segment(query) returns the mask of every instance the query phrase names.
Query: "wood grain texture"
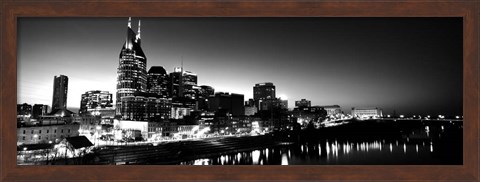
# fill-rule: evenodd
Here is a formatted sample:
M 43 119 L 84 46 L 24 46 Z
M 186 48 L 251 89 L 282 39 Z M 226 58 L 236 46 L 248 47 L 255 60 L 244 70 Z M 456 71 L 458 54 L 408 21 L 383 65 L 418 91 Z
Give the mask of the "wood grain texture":
M 121 180 L 137 181 L 142 180 L 296 180 L 318 181 L 316 180 L 410 180 L 479 181 L 479 153 L 480 149 L 479 122 L 479 23 L 479 0 L 457 1 L 453 0 L 431 1 L 339 1 L 310 2 L 302 1 L 248 1 L 244 2 L 236 1 L 217 2 L 211 1 L 119 1 L 78 1 L 1 1 L 0 19 L 1 27 L 0 78 L 1 82 L 0 117 L 0 144 L 1 180 L 9 181 L 24 180 L 43 180 L 47 181 L 58 180 L 104 181 Z M 463 93 L 464 115 L 464 165 L 450 166 L 433 166 L 429 165 L 407 166 L 358 165 L 324 166 L 16 166 L 16 91 L 17 87 L 16 46 L 16 23 L 18 17 L 129 17 L 127 16 L 140 17 L 464 17 L 464 89 Z

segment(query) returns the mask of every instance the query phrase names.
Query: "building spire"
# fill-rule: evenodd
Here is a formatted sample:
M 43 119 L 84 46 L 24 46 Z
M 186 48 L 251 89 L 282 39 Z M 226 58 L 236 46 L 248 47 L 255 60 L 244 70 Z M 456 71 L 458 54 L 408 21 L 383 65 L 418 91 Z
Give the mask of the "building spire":
M 139 20 L 138 25 L 138 29 L 137 36 L 138 34 L 138 39 L 140 39 L 141 27 L 141 20 Z
M 131 49 L 133 46 L 133 41 L 135 41 L 135 34 L 131 29 L 131 17 L 129 17 L 128 22 L 127 34 L 126 38 L 125 47 L 127 49 Z
M 140 29 L 141 25 L 141 21 L 139 19 L 138 25 L 138 29 L 135 41 L 136 43 L 140 44 L 141 40 L 139 39 L 141 39 L 140 35 L 141 31 Z

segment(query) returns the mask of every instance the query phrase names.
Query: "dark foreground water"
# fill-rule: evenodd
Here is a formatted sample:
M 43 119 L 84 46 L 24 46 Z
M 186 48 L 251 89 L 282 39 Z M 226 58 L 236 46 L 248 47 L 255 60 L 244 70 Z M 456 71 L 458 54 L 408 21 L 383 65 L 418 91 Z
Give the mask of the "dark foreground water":
M 285 142 L 281 145 L 242 152 L 232 153 L 182 162 L 179 164 L 186 165 L 333 165 L 337 164 L 342 165 L 456 165 L 463 165 L 462 144 L 462 122 L 437 121 L 433 122 L 408 121 L 384 124 L 384 120 L 370 123 L 350 124 L 332 129 L 316 130 L 304 135 L 298 136 L 294 141 Z

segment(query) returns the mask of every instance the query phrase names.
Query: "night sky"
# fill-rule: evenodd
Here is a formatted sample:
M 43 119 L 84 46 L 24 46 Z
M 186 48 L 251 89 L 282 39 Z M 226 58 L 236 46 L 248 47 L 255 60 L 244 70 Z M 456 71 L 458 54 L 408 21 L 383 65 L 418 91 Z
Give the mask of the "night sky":
M 147 57 L 147 70 L 152 66 L 164 66 L 168 72 L 172 72 L 174 67 L 180 66 L 183 57 L 184 69 L 198 74 L 198 85 L 211 85 L 218 91 L 244 94 L 246 99 L 253 97 L 253 87 L 256 83 L 273 82 L 277 89 L 277 96 L 288 97 L 289 107 L 294 108 L 294 101 L 304 98 L 312 101 L 312 105 L 339 105 L 349 114 L 351 107 L 381 107 L 386 115 L 395 111 L 399 114 L 431 114 L 462 115 L 462 51 L 462 18 L 141 18 L 142 47 Z M 18 26 L 18 103 L 41 104 L 52 104 L 53 76 L 62 74 L 69 77 L 69 85 L 67 105 L 71 108 L 79 108 L 81 94 L 90 90 L 106 90 L 115 95 L 117 70 L 120 50 L 125 40 L 128 17 L 122 18 L 19 18 Z M 138 18 L 132 18 L 132 27 L 136 32 Z

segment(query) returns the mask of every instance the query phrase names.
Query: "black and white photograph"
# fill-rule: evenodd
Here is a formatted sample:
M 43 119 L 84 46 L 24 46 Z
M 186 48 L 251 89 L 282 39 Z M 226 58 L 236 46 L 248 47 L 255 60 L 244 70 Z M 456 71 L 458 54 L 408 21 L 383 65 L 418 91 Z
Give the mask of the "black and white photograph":
M 19 17 L 17 24 L 17 165 L 463 165 L 463 17 L 172 17 L 132 17 L 91 18 L 55 17 Z

